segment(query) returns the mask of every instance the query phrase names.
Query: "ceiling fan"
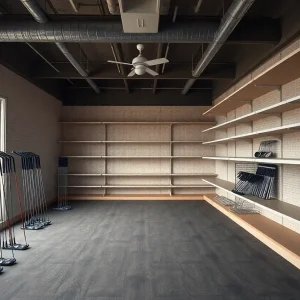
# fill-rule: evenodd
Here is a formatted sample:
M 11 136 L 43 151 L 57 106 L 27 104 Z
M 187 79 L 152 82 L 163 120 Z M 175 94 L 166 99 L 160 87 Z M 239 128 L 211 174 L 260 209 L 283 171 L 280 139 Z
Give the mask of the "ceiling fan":
M 131 77 L 136 74 L 138 75 L 142 75 L 146 73 L 146 72 L 154 76 L 160 75 L 158 73 L 147 67 L 166 63 L 170 62 L 165 58 L 160 58 L 152 60 L 148 60 L 144 57 L 142 56 L 141 52 L 144 48 L 144 44 L 139 44 L 138 43 L 137 48 L 139 51 L 139 55 L 133 59 L 131 64 L 129 63 L 114 61 L 108 60 L 109 63 L 113 63 L 127 65 L 133 66 L 132 70 L 131 71 L 128 75 L 128 77 Z

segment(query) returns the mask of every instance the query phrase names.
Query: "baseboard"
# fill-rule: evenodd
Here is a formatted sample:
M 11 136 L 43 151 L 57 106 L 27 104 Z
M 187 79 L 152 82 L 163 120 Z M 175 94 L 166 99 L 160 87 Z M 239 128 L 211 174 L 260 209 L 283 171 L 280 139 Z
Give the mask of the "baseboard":
M 124 194 L 104 195 L 106 196 L 100 195 L 95 195 L 89 194 L 91 195 L 87 195 L 81 194 L 83 195 L 68 195 L 68 200 L 76 201 L 79 200 L 87 200 L 85 201 L 92 200 L 204 200 L 203 195 L 201 194 L 191 194 L 173 195 L 171 196 L 167 194 L 154 195 L 152 194 Z

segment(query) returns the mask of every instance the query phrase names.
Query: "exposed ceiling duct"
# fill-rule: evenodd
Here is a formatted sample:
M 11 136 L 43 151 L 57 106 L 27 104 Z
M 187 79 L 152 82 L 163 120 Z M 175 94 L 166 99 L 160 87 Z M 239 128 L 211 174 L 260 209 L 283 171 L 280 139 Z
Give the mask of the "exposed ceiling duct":
M 251 6 L 256 0 L 235 0 L 229 8 L 222 20 L 219 28 L 216 33 L 214 40 L 210 43 L 194 70 L 192 74 L 195 77 L 199 77 L 211 61 L 222 46 L 225 43 L 229 36 L 241 20 Z M 189 79 L 186 83 L 183 90 L 182 89 L 182 94 L 186 94 L 192 86 L 197 79 Z
M 158 33 L 139 34 L 135 33 L 123 33 L 122 22 L 118 21 L 105 22 L 97 21 L 51 21 L 41 24 L 31 21 L 0 21 L 0 42 L 60 42 L 83 43 L 87 42 L 124 43 L 209 43 L 213 41 L 215 34 L 218 29 L 220 21 L 206 20 L 205 21 L 187 22 L 180 22 L 165 24 L 161 25 Z
M 37 4 L 35 0 L 21 0 L 21 1 L 31 14 L 38 23 L 48 23 L 48 17 L 38 4 Z M 89 75 L 86 71 L 82 66 L 70 52 L 64 44 L 58 41 L 55 44 L 74 67 L 83 77 L 87 77 Z M 86 79 L 89 85 L 93 88 L 96 93 L 99 93 L 100 91 L 95 82 L 90 79 Z
M 28 11 L 38 23 L 45 23 L 48 21 L 48 17 L 36 1 L 37 0 L 20 0 L 24 6 L 25 6 Z
M 120 14 L 120 11 L 119 4 L 118 0 L 106 0 L 109 12 L 113 15 Z

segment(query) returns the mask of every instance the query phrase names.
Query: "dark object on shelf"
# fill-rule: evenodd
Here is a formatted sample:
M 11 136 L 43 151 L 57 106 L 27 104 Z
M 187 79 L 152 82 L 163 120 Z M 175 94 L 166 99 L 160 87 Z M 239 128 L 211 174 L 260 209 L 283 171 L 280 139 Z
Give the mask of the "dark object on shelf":
M 67 198 L 68 194 L 67 190 L 68 184 L 68 158 L 66 157 L 58 157 L 58 190 L 57 205 L 54 209 L 59 211 L 63 211 L 70 210 L 72 206 L 68 205 L 68 200 Z
M 275 144 L 278 141 L 274 140 L 269 140 L 267 141 L 263 141 L 260 143 L 259 150 L 253 155 L 257 158 L 270 158 L 274 156 Z
M 239 180 L 237 181 L 235 188 L 231 191 L 239 195 L 253 195 L 265 199 L 270 199 L 272 195 L 275 179 L 277 172 L 277 165 L 259 165 L 257 169 L 255 174 L 240 171 L 237 176 Z

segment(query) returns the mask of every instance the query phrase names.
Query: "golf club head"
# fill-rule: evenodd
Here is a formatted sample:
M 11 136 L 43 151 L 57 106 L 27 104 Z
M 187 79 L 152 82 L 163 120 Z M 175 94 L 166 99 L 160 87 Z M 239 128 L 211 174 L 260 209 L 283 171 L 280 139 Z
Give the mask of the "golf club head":
M 6 247 L 5 248 L 5 249 L 14 250 L 25 250 L 29 249 L 29 245 L 27 244 L 12 244 L 14 245 L 9 245 Z
M 42 229 L 45 227 L 41 225 L 31 224 L 26 224 L 24 229 L 23 225 L 21 228 L 21 229 L 32 230 L 37 230 Z
M 4 268 L 0 267 L 0 275 L 2 273 L 3 269 Z
M 0 266 L 11 266 L 15 264 L 16 263 L 16 259 L 14 258 L 0 258 Z

